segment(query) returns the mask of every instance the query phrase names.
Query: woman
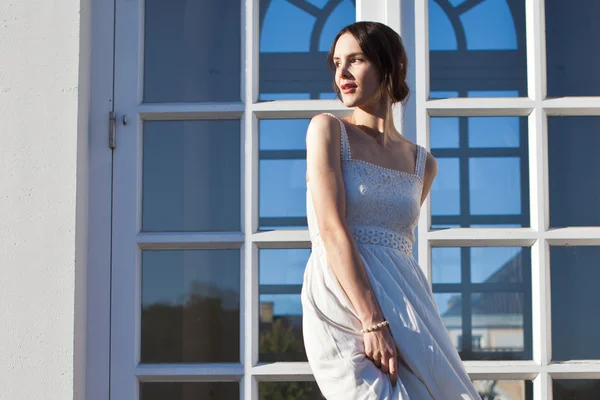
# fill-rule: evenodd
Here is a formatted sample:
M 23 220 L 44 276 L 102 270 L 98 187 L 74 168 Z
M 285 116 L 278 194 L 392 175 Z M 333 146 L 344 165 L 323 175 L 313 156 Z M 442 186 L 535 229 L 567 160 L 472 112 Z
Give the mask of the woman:
M 386 25 L 372 22 L 358 22 L 344 28 L 336 37 L 329 53 L 328 62 L 335 71 L 334 86 L 339 97 L 347 107 L 354 107 L 353 115 L 342 120 L 328 114 L 317 115 L 310 122 L 307 133 L 307 200 L 308 222 L 313 251 L 306 267 L 301 295 L 303 311 L 303 335 L 309 363 L 321 392 L 329 400 L 379 399 L 446 400 L 479 398 L 447 333 L 434 302 L 430 286 L 411 253 L 420 207 L 427 196 L 437 171 L 437 163 L 431 154 L 401 136 L 393 126 L 392 104 L 405 102 L 409 93 L 405 80 L 407 59 L 400 37 Z

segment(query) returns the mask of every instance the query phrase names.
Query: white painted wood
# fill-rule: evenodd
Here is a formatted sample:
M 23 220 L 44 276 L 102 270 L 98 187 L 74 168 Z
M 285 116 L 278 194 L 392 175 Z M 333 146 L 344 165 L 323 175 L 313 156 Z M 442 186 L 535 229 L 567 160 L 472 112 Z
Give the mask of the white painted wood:
M 371 0 L 357 0 L 356 3 L 356 21 L 372 21 L 385 22 L 386 8 L 386 0 L 379 0 L 375 1 Z
M 242 192 L 244 196 L 242 215 L 243 220 L 244 242 L 243 251 L 241 293 L 242 304 L 241 323 L 241 359 L 244 374 L 240 390 L 241 399 L 258 399 L 258 386 L 253 383 L 251 368 L 258 360 L 258 321 L 259 317 L 258 290 L 259 286 L 258 277 L 258 253 L 255 246 L 252 242 L 252 234 L 258 227 L 258 120 L 252 109 L 259 96 L 259 0 L 245 0 L 244 15 L 245 72 L 244 78 L 246 83 L 242 97 L 245 102 L 245 112 L 243 120 L 244 142 Z
M 139 115 L 144 120 L 170 120 L 193 119 L 235 119 L 241 117 L 245 109 L 243 103 L 168 103 L 166 104 L 141 104 L 138 108 Z
M 426 101 L 425 105 L 428 111 L 430 116 L 525 116 L 530 114 L 535 105 L 532 100 L 525 98 L 445 98 L 443 99 L 433 99 Z
M 533 381 L 534 400 L 552 400 L 552 395 L 551 380 L 547 372 L 541 372 Z
M 162 233 L 146 232 L 136 234 L 136 242 L 141 249 L 151 249 L 155 250 L 168 248 L 173 249 L 200 248 L 224 248 L 233 249 L 240 248 L 244 241 L 244 234 L 232 232 L 231 233 L 225 232 L 216 234 L 212 233 L 192 232 L 166 232 Z
M 90 89 L 89 120 L 85 122 L 89 131 L 87 152 L 89 165 L 89 177 L 87 220 L 87 250 L 87 260 L 83 261 L 85 265 L 87 286 L 81 296 L 86 298 L 86 315 L 85 332 L 75 333 L 85 336 L 85 362 L 84 370 L 80 371 L 85 377 L 85 394 L 82 398 L 90 400 L 106 400 L 109 396 L 110 314 L 110 281 L 112 198 L 112 152 L 108 146 L 108 115 L 113 109 L 113 100 L 114 28 L 114 1 L 92 0 L 84 3 L 88 4 L 91 22 L 89 43 L 90 57 L 89 63 Z M 82 197 L 77 197 L 77 203 L 82 202 Z M 74 398 L 79 398 L 77 390 Z M 80 274 L 78 269 L 76 276 Z
M 589 115 L 600 116 L 600 97 L 563 97 L 565 98 L 547 99 L 542 102 L 542 103 L 547 115 Z
M 147 364 L 141 365 L 136 368 L 136 374 L 141 382 L 177 382 L 238 381 L 243 375 L 243 365 L 237 364 L 216 363 L 214 364 Z
M 429 65 L 428 5 L 428 1 L 419 1 L 414 3 L 415 48 L 415 59 L 413 62 L 415 66 L 415 86 L 413 94 L 415 98 L 416 118 L 416 126 L 417 132 L 416 139 L 417 143 L 429 150 L 430 147 L 429 136 L 430 131 L 429 122 L 429 117 L 427 107 L 427 101 L 429 97 L 429 84 L 430 80 Z M 431 282 L 431 261 L 430 248 L 431 244 L 428 240 L 428 234 L 431 224 L 431 196 L 428 196 L 421 209 L 418 224 L 417 241 L 418 239 L 418 261 L 428 280 Z
M 535 101 L 537 107 L 539 107 L 540 102 L 546 98 L 547 92 L 546 65 L 545 38 L 545 27 L 544 0 L 525 0 L 526 26 L 527 67 L 528 91 L 528 96 Z
M 340 100 L 274 100 L 276 101 L 262 102 L 249 105 L 249 111 L 254 113 L 259 118 L 309 118 L 319 113 L 326 112 L 334 113 L 339 116 L 344 117 L 351 114 L 353 109 L 347 108 Z
M 140 313 L 137 307 L 140 297 L 140 288 L 138 284 L 140 264 L 140 252 L 137 248 L 137 237 L 141 224 L 140 195 L 141 153 L 140 144 L 142 126 L 137 107 L 141 100 L 143 55 L 143 3 L 139 0 L 116 0 L 116 41 L 115 56 L 118 63 L 115 69 L 115 107 L 118 122 L 124 114 L 128 117 L 127 126 L 117 122 L 117 147 L 114 153 L 113 204 L 113 236 L 111 322 L 111 382 L 110 395 L 112 399 L 137 399 L 139 390 L 136 377 L 136 368 L 139 361 L 138 338 Z

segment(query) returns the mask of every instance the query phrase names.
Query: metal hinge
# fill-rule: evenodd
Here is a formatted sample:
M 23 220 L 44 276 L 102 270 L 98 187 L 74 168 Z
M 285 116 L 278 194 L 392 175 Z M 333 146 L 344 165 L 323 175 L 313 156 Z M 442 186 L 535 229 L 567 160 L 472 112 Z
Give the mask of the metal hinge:
M 109 148 L 111 149 L 115 149 L 116 147 L 116 113 L 112 110 L 109 114 Z

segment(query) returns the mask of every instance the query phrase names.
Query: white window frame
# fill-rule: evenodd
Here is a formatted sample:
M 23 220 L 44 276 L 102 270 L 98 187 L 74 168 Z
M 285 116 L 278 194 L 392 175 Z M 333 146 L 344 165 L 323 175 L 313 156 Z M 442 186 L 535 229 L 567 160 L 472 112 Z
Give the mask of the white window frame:
M 418 244 L 419 262 L 431 282 L 431 248 L 439 246 L 516 246 L 531 247 L 533 361 L 465 361 L 466 368 L 473 379 L 512 379 L 533 380 L 535 400 L 552 400 L 552 378 L 563 379 L 600 379 L 600 361 L 551 362 L 550 246 L 600 246 L 600 227 L 580 227 L 550 228 L 549 219 L 548 134 L 547 116 L 600 115 L 600 97 L 568 97 L 552 99 L 547 98 L 545 21 L 544 0 L 525 0 L 526 15 L 527 65 L 528 97 L 514 98 L 453 98 L 429 100 L 430 86 L 428 1 L 414 1 L 415 51 L 415 82 L 417 142 L 430 149 L 430 117 L 445 116 L 528 116 L 530 207 L 530 228 L 469 228 L 431 229 L 431 203 L 429 197 L 423 206 L 419 221 Z

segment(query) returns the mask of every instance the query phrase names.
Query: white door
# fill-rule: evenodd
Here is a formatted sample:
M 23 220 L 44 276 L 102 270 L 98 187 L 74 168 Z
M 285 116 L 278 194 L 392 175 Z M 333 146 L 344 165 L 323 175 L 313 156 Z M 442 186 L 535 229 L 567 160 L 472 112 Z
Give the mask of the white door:
M 268 393 L 299 390 L 294 382 L 301 381 L 302 393 L 314 393 L 310 400 L 320 398 L 299 343 L 295 341 L 296 351 L 260 348 L 259 337 L 273 328 L 273 318 L 288 322 L 297 336 L 299 280 L 309 247 L 304 208 L 301 137 L 308 118 L 322 111 L 345 112 L 342 103 L 331 99 L 331 79 L 324 62 L 329 43 L 340 28 L 377 8 L 352 0 L 297 1 L 293 0 L 116 0 L 115 81 L 116 145 L 114 153 L 112 244 L 110 400 L 174 400 L 205 399 L 224 400 L 270 398 Z M 283 276 L 264 277 L 279 269 L 296 272 L 288 283 Z M 264 150 L 261 140 L 273 140 Z M 286 315 L 278 315 L 281 305 Z
M 116 0 L 115 104 L 117 132 L 114 160 L 113 237 L 111 323 L 111 400 L 157 399 L 236 399 L 240 397 L 240 381 L 242 374 L 240 340 L 243 243 L 242 223 L 243 163 L 242 117 L 244 109 L 242 98 L 242 1 L 204 1 Z

